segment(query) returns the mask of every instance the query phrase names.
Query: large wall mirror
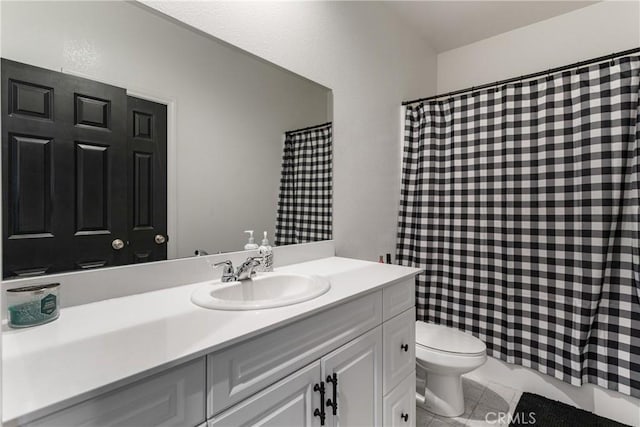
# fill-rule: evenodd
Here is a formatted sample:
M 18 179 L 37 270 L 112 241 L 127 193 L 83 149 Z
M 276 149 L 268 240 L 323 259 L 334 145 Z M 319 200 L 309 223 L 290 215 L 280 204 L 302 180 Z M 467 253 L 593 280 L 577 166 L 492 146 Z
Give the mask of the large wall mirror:
M 133 2 L 45 2 L 2 2 L 2 151 L 3 277 L 7 279 L 192 256 L 197 250 L 213 253 L 242 250 L 247 240 L 244 230 L 254 230 L 257 244 L 266 230 L 272 244 L 281 245 L 331 239 L 332 92 L 328 88 L 276 66 Z

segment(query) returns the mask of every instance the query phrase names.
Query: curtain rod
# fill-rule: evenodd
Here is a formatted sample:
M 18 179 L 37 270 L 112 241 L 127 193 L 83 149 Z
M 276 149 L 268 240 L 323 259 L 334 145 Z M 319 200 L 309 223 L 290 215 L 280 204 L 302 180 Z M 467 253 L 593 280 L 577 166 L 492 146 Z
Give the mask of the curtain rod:
M 311 130 L 318 128 L 324 127 L 332 124 L 332 122 L 327 122 L 322 124 L 308 127 L 304 128 L 296 129 L 297 130 L 286 131 L 285 134 L 290 134 L 304 131 Z
M 588 60 L 577 62 L 573 64 L 559 67 L 543 71 L 512 78 L 482 85 L 437 95 L 402 102 L 402 106 L 404 106 L 420 102 L 440 98 L 448 97 L 468 92 L 473 92 L 484 89 L 509 83 L 538 77 L 570 69 L 592 64 L 598 62 L 602 62 L 611 59 L 640 52 L 640 47 L 639 47 Z

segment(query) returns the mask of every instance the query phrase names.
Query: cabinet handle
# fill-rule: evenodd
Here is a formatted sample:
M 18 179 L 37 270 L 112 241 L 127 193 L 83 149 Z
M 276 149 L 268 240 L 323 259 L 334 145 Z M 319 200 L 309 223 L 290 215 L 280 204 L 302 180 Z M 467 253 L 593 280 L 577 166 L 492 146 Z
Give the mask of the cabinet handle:
M 322 380 L 319 384 L 315 383 L 313 391 L 321 393 L 320 394 L 321 409 L 316 408 L 313 415 L 320 417 L 320 425 L 323 426 L 325 425 L 326 412 L 325 411 L 325 385 Z
M 405 413 L 403 413 L 401 414 L 401 418 L 404 422 L 408 422 L 409 415 Z
M 331 376 L 327 376 L 326 379 L 327 383 L 333 384 L 333 399 L 328 399 L 326 405 L 332 408 L 333 415 L 337 415 L 338 407 L 337 396 L 338 380 L 337 373 L 333 373 Z
M 403 344 L 400 346 L 401 348 L 404 352 L 408 352 L 408 344 Z

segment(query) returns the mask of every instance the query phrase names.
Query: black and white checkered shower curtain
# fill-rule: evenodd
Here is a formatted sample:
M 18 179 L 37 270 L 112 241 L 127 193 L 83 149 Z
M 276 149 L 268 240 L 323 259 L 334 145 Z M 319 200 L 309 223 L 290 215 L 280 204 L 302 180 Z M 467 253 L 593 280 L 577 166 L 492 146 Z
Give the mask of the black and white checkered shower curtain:
M 407 107 L 406 114 L 403 171 L 397 249 L 400 264 L 423 267 L 427 272 L 416 279 L 417 318 L 466 330 L 486 342 L 489 355 L 538 370 L 575 385 L 588 382 L 640 398 L 640 110 L 639 105 L 640 57 L 633 56 L 541 78 L 456 97 Z
M 280 190 L 277 212 L 275 242 L 277 246 L 332 239 L 332 125 L 328 124 L 323 126 L 301 132 L 287 133 L 284 144 Z

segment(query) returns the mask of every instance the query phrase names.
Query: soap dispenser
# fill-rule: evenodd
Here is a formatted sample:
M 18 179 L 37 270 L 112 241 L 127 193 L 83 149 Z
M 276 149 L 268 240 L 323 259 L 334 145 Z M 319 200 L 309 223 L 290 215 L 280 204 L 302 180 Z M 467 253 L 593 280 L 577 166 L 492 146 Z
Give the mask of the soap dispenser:
M 244 249 L 245 250 L 254 250 L 258 249 L 259 246 L 255 243 L 253 235 L 254 230 L 245 230 L 244 232 L 248 234 L 249 234 L 249 236 L 247 244 L 245 244 Z
M 260 267 L 261 271 L 269 272 L 273 272 L 273 254 L 272 245 L 271 247 L 267 238 L 267 231 L 264 231 L 263 235 L 263 239 L 259 248 L 258 249 L 258 254 L 262 259 Z

